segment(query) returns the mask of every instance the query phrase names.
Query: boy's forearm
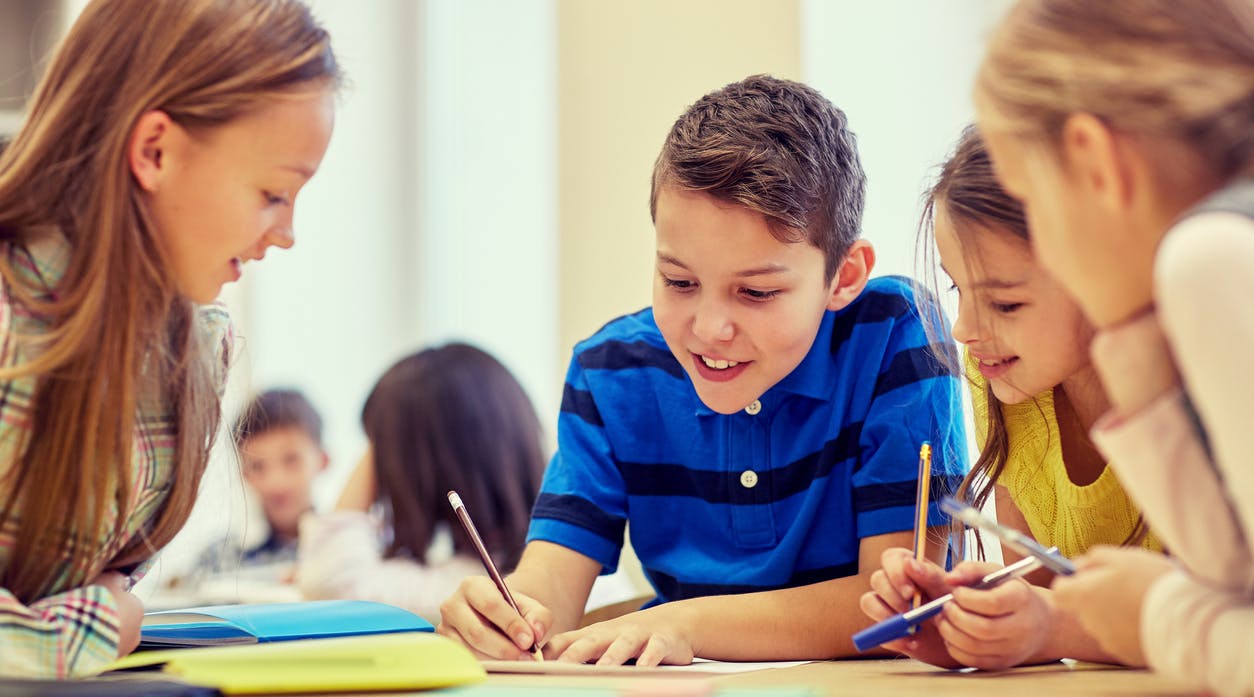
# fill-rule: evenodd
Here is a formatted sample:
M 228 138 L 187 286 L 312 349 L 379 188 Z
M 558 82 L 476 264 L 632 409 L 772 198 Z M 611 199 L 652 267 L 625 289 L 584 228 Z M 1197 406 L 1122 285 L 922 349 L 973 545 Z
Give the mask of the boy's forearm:
M 672 624 L 689 636 L 695 655 L 716 660 L 745 661 L 821 659 L 880 654 L 859 654 L 851 642 L 852 634 L 872 624 L 859 607 L 859 598 L 869 587 L 869 574 L 848 577 L 802 587 L 738 595 L 712 596 L 674 602 L 645 611 L 663 613 L 665 623 Z

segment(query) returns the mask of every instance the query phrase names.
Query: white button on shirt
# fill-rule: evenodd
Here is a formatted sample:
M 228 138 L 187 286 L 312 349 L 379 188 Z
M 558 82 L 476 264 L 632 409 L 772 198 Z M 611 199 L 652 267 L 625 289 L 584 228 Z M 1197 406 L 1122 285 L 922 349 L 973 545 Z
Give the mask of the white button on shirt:
M 747 414 L 752 415 L 757 415 L 761 410 L 761 404 L 760 400 L 755 400 L 747 406 L 746 406 L 744 410 Z
M 749 489 L 755 487 L 758 482 L 758 475 L 753 470 L 744 470 L 740 476 L 740 482 L 744 488 Z

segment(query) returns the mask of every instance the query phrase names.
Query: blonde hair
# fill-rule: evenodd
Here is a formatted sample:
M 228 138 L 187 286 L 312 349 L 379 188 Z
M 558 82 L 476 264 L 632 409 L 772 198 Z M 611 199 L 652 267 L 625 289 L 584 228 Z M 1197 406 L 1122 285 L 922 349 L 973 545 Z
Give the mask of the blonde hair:
M 168 542 L 187 519 L 219 420 L 219 400 L 205 339 L 198 330 L 195 306 L 176 292 L 160 240 L 146 214 L 140 192 L 129 170 L 127 150 L 132 129 L 143 113 L 160 109 L 185 128 L 204 129 L 229 122 L 279 96 L 301 90 L 333 89 L 340 77 L 328 35 L 297 0 L 95 0 L 86 7 L 55 54 L 30 103 L 26 122 L 0 156 L 0 241 L 25 247 L 34 228 L 56 226 L 72 248 L 68 268 L 54 290 L 31 286 L 1 257 L 0 272 L 11 299 L 47 322 L 48 330 L 38 337 L 17 337 L 38 348 L 37 354 L 22 365 L 0 371 L 0 379 L 37 375 L 30 430 L 5 483 L 8 491 L 0 523 L 17 526 L 15 544 L 0 583 L 26 603 L 57 589 L 82 585 L 104 569 L 141 560 Z M 165 502 L 149 527 L 126 542 L 114 560 L 99 560 L 101 540 L 122 536 L 132 501 L 132 433 L 140 406 L 169 413 L 175 426 L 175 450 Z M 118 514 L 112 526 L 107 523 L 111 508 Z
M 1014 7 L 992 37 L 976 83 L 977 100 L 991 108 L 981 110 L 981 127 L 1044 141 L 1057 136 L 1068 115 L 1080 112 L 1092 114 L 1116 129 L 1176 141 L 1190 148 L 1222 180 L 1254 174 L 1254 5 L 1247 0 L 1023 0 Z

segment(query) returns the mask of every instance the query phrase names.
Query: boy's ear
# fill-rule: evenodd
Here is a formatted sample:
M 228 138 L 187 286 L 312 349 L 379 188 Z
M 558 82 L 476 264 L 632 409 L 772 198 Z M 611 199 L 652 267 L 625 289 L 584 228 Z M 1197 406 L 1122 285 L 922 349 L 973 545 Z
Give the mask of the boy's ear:
M 1131 201 L 1132 179 L 1131 162 L 1116 133 L 1105 122 L 1088 112 L 1069 115 L 1063 125 L 1061 143 L 1063 158 L 1071 184 L 1079 186 L 1085 195 L 1111 212 L 1118 213 L 1124 211 Z
M 169 151 L 185 136 L 185 132 L 164 112 L 153 110 L 145 113 L 139 118 L 130 135 L 127 154 L 130 171 L 142 190 L 150 193 L 158 190 L 171 169 Z
M 875 252 L 870 242 L 860 238 L 854 242 L 838 269 L 831 283 L 830 295 L 827 310 L 840 310 L 856 299 L 865 287 L 875 263 Z
M 328 469 L 329 463 L 329 456 L 326 450 L 320 450 L 320 454 L 318 470 L 319 473 L 324 472 Z

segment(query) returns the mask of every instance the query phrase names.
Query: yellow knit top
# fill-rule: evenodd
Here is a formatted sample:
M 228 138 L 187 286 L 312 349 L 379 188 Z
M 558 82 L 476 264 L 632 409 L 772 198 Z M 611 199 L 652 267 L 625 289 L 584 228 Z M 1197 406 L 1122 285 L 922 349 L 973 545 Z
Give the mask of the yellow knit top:
M 997 483 L 1005 487 L 1027 522 L 1033 538 L 1045 546 L 1056 546 L 1066 557 L 1074 557 L 1099 544 L 1119 545 L 1131 534 L 1141 514 L 1125 493 L 1112 468 L 1107 466 L 1094 482 L 1080 487 L 1071 481 L 1064 464 L 1059 427 L 1054 409 L 1053 390 L 1047 390 L 1034 398 L 1014 405 L 998 403 L 1004 415 L 1008 436 L 1009 451 L 1007 463 Z M 978 445 L 983 448 L 988 436 L 988 406 L 985 394 L 986 380 L 969 360 L 968 366 Z M 1155 551 L 1162 551 L 1162 546 L 1150 531 L 1140 546 Z

